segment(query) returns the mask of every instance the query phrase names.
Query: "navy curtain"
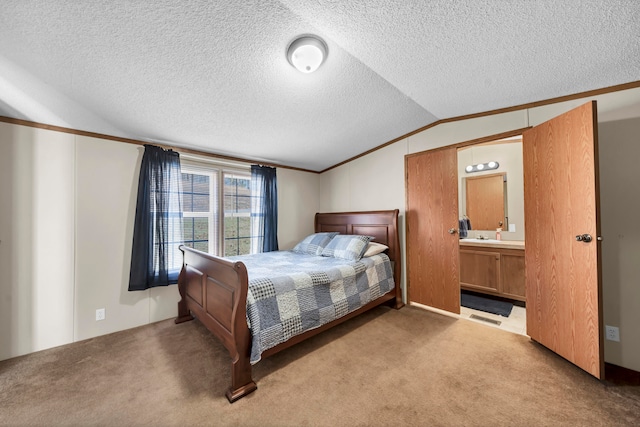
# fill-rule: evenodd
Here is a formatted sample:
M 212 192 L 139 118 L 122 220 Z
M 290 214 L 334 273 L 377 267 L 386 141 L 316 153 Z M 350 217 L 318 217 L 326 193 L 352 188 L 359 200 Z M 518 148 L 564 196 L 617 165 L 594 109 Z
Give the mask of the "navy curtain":
M 251 194 L 252 198 L 251 215 L 251 234 L 252 238 L 251 253 L 278 251 L 277 230 L 278 213 L 277 200 L 277 188 L 276 169 L 271 167 L 251 165 Z
M 129 287 L 129 291 L 142 290 L 158 286 L 165 286 L 176 283 L 182 263 L 182 255 L 178 247 L 183 241 L 183 234 L 181 200 L 181 175 L 179 154 L 171 150 L 166 151 L 153 145 L 144 145 L 145 149 L 140 172 L 134 230 Z

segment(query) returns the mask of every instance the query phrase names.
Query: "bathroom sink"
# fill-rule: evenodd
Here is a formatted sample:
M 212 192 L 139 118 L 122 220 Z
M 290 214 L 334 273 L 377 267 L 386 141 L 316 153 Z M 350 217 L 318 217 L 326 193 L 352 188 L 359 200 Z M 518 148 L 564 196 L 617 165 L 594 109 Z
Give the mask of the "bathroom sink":
M 486 239 L 468 238 L 464 238 L 460 240 L 465 242 L 482 243 L 502 243 L 502 241 L 494 239 Z

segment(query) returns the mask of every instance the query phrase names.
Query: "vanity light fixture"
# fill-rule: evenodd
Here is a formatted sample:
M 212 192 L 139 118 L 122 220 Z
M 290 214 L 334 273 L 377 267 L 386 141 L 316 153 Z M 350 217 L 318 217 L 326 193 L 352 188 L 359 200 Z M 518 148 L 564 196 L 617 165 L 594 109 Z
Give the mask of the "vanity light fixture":
M 500 163 L 493 161 L 490 162 L 473 165 L 469 165 L 465 168 L 465 172 L 467 173 L 471 173 L 489 170 L 493 170 L 498 169 Z
M 324 41 L 318 37 L 313 35 L 305 35 L 297 38 L 290 44 L 287 50 L 287 59 L 295 68 L 304 73 L 311 73 L 318 69 L 327 57 L 328 49 Z

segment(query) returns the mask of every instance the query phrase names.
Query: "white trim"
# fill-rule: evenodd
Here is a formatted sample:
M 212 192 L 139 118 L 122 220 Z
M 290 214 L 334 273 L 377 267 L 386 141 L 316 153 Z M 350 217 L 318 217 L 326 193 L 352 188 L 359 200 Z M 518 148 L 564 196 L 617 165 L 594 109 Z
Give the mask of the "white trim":
M 224 256 L 225 232 L 225 218 L 250 218 L 250 212 L 225 212 L 224 205 L 224 181 L 225 177 L 250 181 L 251 177 L 250 167 L 247 165 L 235 164 L 230 162 L 226 163 L 215 161 L 203 161 L 204 159 L 193 156 L 189 156 L 185 160 L 181 154 L 181 169 L 183 173 L 208 176 L 210 177 L 210 182 L 209 193 L 210 197 L 209 204 L 209 211 L 205 212 L 183 212 L 184 218 L 209 218 L 209 240 L 208 252 L 220 256 Z M 214 191 L 213 184 L 216 179 L 218 194 Z M 217 219 L 217 230 L 215 230 L 214 223 Z
M 181 172 L 193 175 L 209 176 L 209 211 L 189 212 L 183 211 L 183 218 L 208 218 L 208 253 L 216 254 L 220 254 L 219 239 L 214 237 L 219 236 L 220 230 L 214 230 L 214 211 L 213 209 L 217 202 L 215 193 L 213 190 L 213 182 L 220 179 L 221 170 L 211 166 L 207 167 L 189 162 L 181 162 Z M 217 218 L 219 222 L 223 218 Z M 212 237 L 212 231 L 215 233 Z M 193 237 L 195 241 L 195 236 L 191 236 Z
M 224 217 L 250 217 L 251 215 L 250 213 L 246 212 L 224 212 Z

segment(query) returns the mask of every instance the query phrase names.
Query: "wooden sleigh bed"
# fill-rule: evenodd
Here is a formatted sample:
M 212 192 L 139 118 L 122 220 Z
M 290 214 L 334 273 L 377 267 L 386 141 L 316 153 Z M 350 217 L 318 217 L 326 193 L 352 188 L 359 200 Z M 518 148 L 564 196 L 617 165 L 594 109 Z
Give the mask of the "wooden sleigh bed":
M 252 367 L 250 360 L 252 337 L 247 321 L 247 298 L 249 286 L 249 279 L 246 266 L 241 262 L 213 256 L 182 246 L 184 261 L 178 283 L 181 299 L 178 304 L 178 316 L 174 322 L 179 323 L 191 320 L 195 317 L 223 344 L 230 353 L 232 366 L 231 386 L 226 393 L 227 400 L 233 402 L 256 390 L 257 386 L 252 377 Z M 362 235 L 373 236 L 375 242 L 388 246 L 386 253 L 392 263 L 395 286 L 392 291 L 375 299 L 358 309 L 319 327 L 295 336 L 263 352 L 262 357 L 267 357 L 326 330 L 351 318 L 382 304 L 387 304 L 398 309 L 403 306 L 400 282 L 401 262 L 398 228 L 398 209 L 386 211 L 352 212 L 344 213 L 317 213 L 315 217 L 315 232 L 337 232 L 348 235 Z

